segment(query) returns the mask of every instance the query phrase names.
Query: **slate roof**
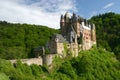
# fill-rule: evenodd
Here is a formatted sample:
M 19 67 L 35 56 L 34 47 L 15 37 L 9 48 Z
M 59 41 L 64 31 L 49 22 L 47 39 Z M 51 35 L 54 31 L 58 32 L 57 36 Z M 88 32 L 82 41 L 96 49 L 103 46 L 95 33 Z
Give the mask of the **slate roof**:
M 33 51 L 34 51 L 38 52 L 43 50 L 43 48 L 44 47 L 40 46 L 36 48 L 35 47 Z
M 59 39 L 58 40 L 58 42 L 62 43 L 67 42 L 64 37 L 60 34 L 55 34 L 54 37 L 55 38 Z

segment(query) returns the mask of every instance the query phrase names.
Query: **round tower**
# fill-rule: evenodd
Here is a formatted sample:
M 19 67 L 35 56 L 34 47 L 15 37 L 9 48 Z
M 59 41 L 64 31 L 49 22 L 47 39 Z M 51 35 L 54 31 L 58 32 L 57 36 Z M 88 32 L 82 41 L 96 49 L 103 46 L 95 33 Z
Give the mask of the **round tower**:
M 64 35 L 65 31 L 65 21 L 63 15 L 61 15 L 60 24 L 61 33 Z
M 96 45 L 96 33 L 95 28 L 95 24 L 92 24 L 91 27 L 91 39 L 94 45 L 95 43 Z
M 68 23 L 69 23 L 69 15 L 67 11 L 65 14 L 65 22 Z
M 62 14 L 61 16 L 60 23 L 60 27 L 64 27 L 65 23 L 64 22 L 64 18 Z

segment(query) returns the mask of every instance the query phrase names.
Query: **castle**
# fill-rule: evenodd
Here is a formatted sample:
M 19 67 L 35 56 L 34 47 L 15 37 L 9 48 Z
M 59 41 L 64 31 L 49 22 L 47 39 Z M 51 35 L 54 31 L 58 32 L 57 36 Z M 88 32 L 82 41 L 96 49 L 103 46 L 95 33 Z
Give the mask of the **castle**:
M 66 12 L 64 16 L 62 15 L 61 14 L 60 25 L 61 34 L 57 34 L 53 35 L 49 44 L 49 49 L 51 54 L 57 54 L 65 56 L 64 54 L 65 52 L 65 47 L 67 48 L 69 52 L 67 53 L 70 53 L 71 52 L 73 57 L 77 57 L 79 52 L 82 50 L 87 50 L 91 48 L 95 43 L 96 45 L 96 37 L 95 26 L 94 24 L 89 22 L 85 19 L 82 18 L 78 16 L 74 13 L 72 13 L 74 14 L 70 17 L 68 12 Z
M 29 64 L 27 65 L 36 64 L 41 65 L 45 64 L 49 66 L 50 64 L 51 66 L 54 56 L 59 56 L 63 58 L 67 55 L 71 54 L 73 57 L 77 57 L 79 52 L 82 50 L 87 50 L 91 48 L 92 46 L 96 44 L 96 37 L 95 26 L 94 24 L 89 22 L 85 19 L 82 18 L 78 16 L 74 13 L 72 13 L 74 14 L 70 17 L 67 11 L 64 16 L 62 15 L 61 14 L 60 24 L 60 28 L 61 34 L 54 34 L 51 38 L 49 42 L 47 44 L 45 48 L 43 47 L 39 47 L 34 49 L 34 53 L 36 56 L 36 58 L 26 59 L 21 59 L 21 62 L 24 63 Z M 49 50 L 49 54 L 45 54 L 45 49 Z M 9 60 L 13 63 L 14 63 L 17 61 L 15 60 Z

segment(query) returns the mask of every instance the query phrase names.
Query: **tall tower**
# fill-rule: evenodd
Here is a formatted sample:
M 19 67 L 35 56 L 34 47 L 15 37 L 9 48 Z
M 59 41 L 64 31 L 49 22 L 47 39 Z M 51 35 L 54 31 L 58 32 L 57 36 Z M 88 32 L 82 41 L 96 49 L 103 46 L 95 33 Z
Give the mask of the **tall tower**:
M 91 39 L 93 44 L 96 44 L 96 33 L 95 28 L 95 24 L 92 24 L 91 27 Z
M 72 20 L 72 24 L 76 33 L 77 37 L 80 37 L 80 23 L 78 19 L 78 18 L 75 13 L 73 13 Z
M 60 26 L 62 35 L 66 34 L 65 33 L 65 22 L 64 17 L 65 16 L 61 15 Z
M 69 16 L 68 12 L 66 12 L 64 17 L 65 19 L 65 23 L 69 23 Z
M 65 16 L 61 15 L 61 18 L 60 22 L 61 32 L 64 37 L 68 31 L 70 24 L 69 15 L 67 11 L 65 14 Z

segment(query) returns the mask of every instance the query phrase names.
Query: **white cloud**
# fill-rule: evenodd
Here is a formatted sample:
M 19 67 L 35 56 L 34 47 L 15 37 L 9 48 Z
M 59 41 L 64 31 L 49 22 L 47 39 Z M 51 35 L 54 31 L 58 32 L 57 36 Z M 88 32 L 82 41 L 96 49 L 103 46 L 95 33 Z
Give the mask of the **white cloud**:
M 60 15 L 66 12 L 67 11 L 77 11 L 76 7 L 75 2 L 72 1 L 74 0 L 0 0 L 0 20 L 2 20 L 3 22 L 3 20 L 14 23 L 26 23 L 33 24 L 44 25 L 54 28 L 59 28 L 59 25 Z
M 98 11 L 93 11 L 89 14 L 91 15 L 87 18 L 89 19 L 94 16 L 98 14 Z
M 114 5 L 114 3 L 112 2 L 108 4 L 103 7 L 105 9 L 110 7 Z

